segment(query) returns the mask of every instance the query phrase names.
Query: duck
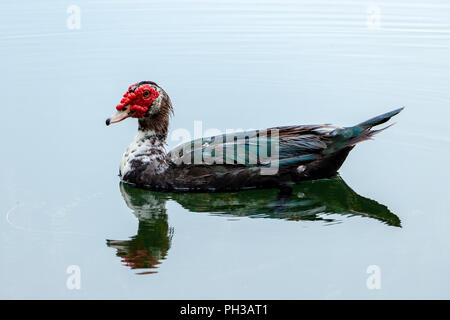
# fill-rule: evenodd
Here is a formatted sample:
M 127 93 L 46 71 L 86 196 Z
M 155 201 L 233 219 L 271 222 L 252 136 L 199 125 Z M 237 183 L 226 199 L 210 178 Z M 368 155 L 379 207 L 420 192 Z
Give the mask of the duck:
M 186 192 L 227 192 L 251 189 L 276 188 L 283 190 L 290 189 L 292 185 L 307 180 L 327 179 L 336 175 L 352 149 L 359 143 L 368 140 L 391 125 L 378 129 L 373 128 L 388 121 L 403 110 L 403 107 L 380 115 L 352 126 L 342 127 L 328 124 L 279 126 L 266 129 L 244 131 L 200 138 L 180 145 L 168 152 L 166 150 L 170 119 L 174 112 L 170 98 L 166 91 L 153 81 L 143 81 L 131 84 L 116 107 L 116 112 L 105 121 L 107 126 L 117 123 L 129 118 L 135 118 L 138 122 L 138 133 L 123 155 L 120 164 L 119 175 L 121 182 L 140 188 L 157 191 Z

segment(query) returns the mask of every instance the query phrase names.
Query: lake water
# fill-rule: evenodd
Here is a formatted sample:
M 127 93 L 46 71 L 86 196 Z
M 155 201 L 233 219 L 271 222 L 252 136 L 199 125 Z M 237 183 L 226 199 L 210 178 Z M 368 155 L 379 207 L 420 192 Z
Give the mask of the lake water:
M 168 1 L 5 1 L 0 4 L 0 86 L 2 103 L 0 189 L 0 298 L 44 298 L 231 299 L 335 299 L 450 298 L 450 206 L 449 191 L 450 109 L 450 3 L 443 1 L 290 1 L 286 0 Z M 394 120 L 398 124 L 354 149 L 340 171 L 340 178 L 299 184 L 289 198 L 278 194 L 277 189 L 224 194 L 178 194 L 154 193 L 120 185 L 117 175 L 120 158 L 137 131 L 136 121 L 129 120 L 108 128 L 103 124 L 130 84 L 142 80 L 155 80 L 169 93 L 175 108 L 171 133 L 210 130 L 263 128 L 281 125 L 327 123 L 349 126 L 404 105 L 406 109 Z M 169 149 L 179 144 L 176 133 L 169 136 Z M 80 288 L 73 288 L 73 276 L 80 274 Z

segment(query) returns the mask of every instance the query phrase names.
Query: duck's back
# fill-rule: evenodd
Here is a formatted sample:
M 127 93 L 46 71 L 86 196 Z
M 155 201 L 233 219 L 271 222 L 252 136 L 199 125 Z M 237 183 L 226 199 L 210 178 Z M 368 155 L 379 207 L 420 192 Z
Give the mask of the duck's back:
M 171 164 L 168 174 L 168 188 L 177 190 L 192 191 L 228 191 L 252 188 L 277 187 L 305 180 L 311 180 L 331 177 L 335 175 L 345 160 L 349 153 L 357 143 L 370 139 L 373 135 L 383 130 L 372 130 L 372 127 L 386 122 L 393 116 L 399 113 L 402 109 L 391 111 L 351 127 L 339 127 L 328 125 L 289 126 L 221 135 L 194 140 L 176 147 L 168 154 Z

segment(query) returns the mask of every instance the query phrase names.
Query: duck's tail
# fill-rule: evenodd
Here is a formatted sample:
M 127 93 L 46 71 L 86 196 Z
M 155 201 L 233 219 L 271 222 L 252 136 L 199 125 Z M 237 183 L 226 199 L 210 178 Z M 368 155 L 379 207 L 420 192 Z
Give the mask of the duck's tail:
M 372 129 L 373 127 L 384 123 L 390 120 L 394 116 L 400 113 L 404 108 L 404 107 L 397 109 L 392 111 L 378 116 L 358 124 L 356 126 L 348 127 L 337 129 L 330 134 L 333 136 L 333 143 L 331 143 L 325 152 L 325 154 L 330 154 L 335 152 L 346 147 L 352 147 L 356 144 L 361 142 L 372 138 L 372 136 L 392 126 L 392 124 L 385 127 L 381 129 L 375 130 Z
M 394 116 L 400 113 L 404 108 L 405 107 L 400 108 L 392 111 L 378 116 L 370 119 L 361 123 L 355 126 L 365 130 L 370 129 L 375 126 L 382 124 L 388 121 Z

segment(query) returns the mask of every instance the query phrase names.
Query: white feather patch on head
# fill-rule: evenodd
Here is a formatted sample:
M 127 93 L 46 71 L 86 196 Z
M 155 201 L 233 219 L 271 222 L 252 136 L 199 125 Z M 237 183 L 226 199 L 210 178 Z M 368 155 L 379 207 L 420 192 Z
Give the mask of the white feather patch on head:
M 161 107 L 162 102 L 164 93 L 160 90 L 160 88 L 152 86 L 153 89 L 159 93 L 159 94 L 158 98 L 156 98 L 150 107 L 149 115 L 153 115 L 159 112 Z

